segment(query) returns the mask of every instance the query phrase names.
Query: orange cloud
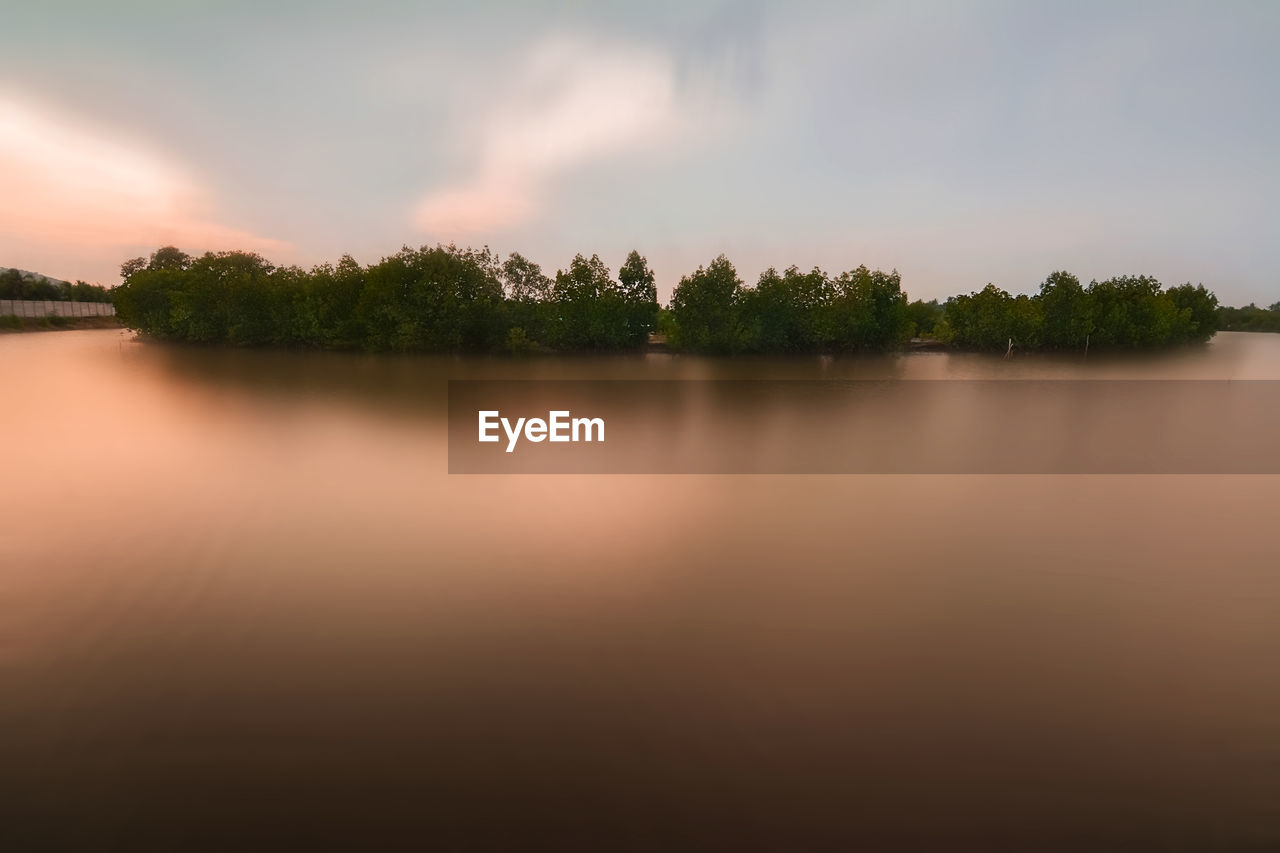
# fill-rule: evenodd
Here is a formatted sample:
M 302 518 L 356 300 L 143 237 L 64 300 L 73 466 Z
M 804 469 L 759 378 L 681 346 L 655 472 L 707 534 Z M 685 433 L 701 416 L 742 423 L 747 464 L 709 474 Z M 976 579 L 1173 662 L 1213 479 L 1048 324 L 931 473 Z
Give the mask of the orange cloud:
M 241 248 L 267 252 L 286 248 L 287 244 L 218 223 L 207 216 L 208 193 L 177 168 L 152 153 L 91 128 L 78 126 L 18 101 L 0 96 L 0 243 L 4 255 L 44 255 L 53 249 L 97 255 L 113 247 L 173 244 L 199 249 Z

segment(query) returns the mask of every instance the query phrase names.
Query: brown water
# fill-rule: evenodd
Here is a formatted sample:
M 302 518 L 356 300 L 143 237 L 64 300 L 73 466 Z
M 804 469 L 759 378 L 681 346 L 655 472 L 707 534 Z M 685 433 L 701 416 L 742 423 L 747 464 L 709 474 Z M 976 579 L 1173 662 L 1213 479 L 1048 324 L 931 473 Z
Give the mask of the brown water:
M 1280 845 L 1280 476 L 450 476 L 446 473 L 445 378 L 1280 378 L 1280 336 L 1223 334 L 1205 348 L 1118 360 L 919 354 L 885 358 L 722 361 L 664 356 L 506 361 L 208 350 L 139 343 L 117 330 L 0 335 L 0 849 L 422 849 L 570 847 L 604 850 L 698 848 L 1277 849 Z

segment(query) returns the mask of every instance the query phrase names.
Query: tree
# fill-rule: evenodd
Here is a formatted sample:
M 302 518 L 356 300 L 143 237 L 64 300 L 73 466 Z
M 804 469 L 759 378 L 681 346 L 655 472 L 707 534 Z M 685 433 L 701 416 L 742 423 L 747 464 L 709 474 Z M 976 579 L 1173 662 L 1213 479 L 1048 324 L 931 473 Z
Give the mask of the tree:
M 148 262 L 146 258 L 140 257 L 136 257 L 125 261 L 121 265 L 121 277 L 126 283 L 136 273 L 146 269 Z
M 554 318 L 554 312 L 551 304 L 553 283 L 542 271 L 540 266 L 517 253 L 511 253 L 502 266 L 502 272 L 507 300 L 505 307 L 507 326 L 515 335 L 508 334 L 507 349 L 512 352 L 526 352 L 535 350 L 550 339 Z
M 349 255 L 343 255 L 336 265 L 323 265 L 313 269 L 306 283 L 306 296 L 304 304 L 308 307 L 308 318 L 301 323 L 304 330 L 297 332 L 301 342 L 321 346 L 353 346 L 364 339 L 365 331 L 360 322 L 358 310 L 361 294 L 365 285 L 366 271 Z
M 1170 288 L 1166 293 L 1180 313 L 1183 323 L 1183 339 L 1190 341 L 1207 341 L 1217 329 L 1218 315 L 1218 301 L 1216 296 L 1210 292 L 1202 285 L 1193 286 L 1189 283 Z
M 181 253 L 162 256 L 160 263 L 149 267 L 149 272 L 174 274 L 184 284 L 171 294 L 174 329 L 187 340 L 201 342 L 227 341 L 236 344 L 259 344 L 271 342 L 274 334 L 267 280 L 274 267 L 258 253 L 226 251 L 214 253 L 209 252 L 191 262 Z
M 929 301 L 917 300 L 910 302 L 908 306 L 908 314 L 913 326 L 913 334 L 920 336 L 933 336 L 935 328 L 943 317 L 942 305 L 935 299 Z
M 748 351 L 764 353 L 789 351 L 795 347 L 800 321 L 797 315 L 797 306 L 788 291 L 788 283 L 776 268 L 770 267 L 761 273 L 754 288 L 742 288 L 737 297 L 734 323 L 742 348 Z
M 1020 347 L 1149 347 L 1207 338 L 1218 328 L 1255 331 L 1280 329 L 1280 310 L 1220 307 L 1215 296 L 1201 285 L 1185 284 L 1165 291 L 1153 277 L 1123 276 L 1081 287 L 1078 278 L 1062 270 L 1048 275 L 1035 295 L 1013 296 L 994 285 L 945 302 L 909 302 L 898 273 L 858 267 L 833 278 L 820 269 L 766 269 L 755 287 L 746 287 L 723 254 L 679 281 L 668 309 L 659 309 L 653 272 L 639 252 L 630 252 L 614 280 L 600 257 L 578 255 L 550 281 L 537 265 L 515 252 L 502 263 L 490 250 L 438 245 L 401 251 L 364 268 L 346 255 L 335 265 L 278 268 L 254 252 L 218 252 L 194 258 L 171 246 L 121 264 L 124 283 L 110 291 L 84 282 L 58 283 L 12 270 L 0 271 L 0 294 L 12 298 L 111 299 L 121 321 L 143 333 L 172 340 L 249 345 L 360 347 L 375 350 L 446 352 L 464 351 L 609 350 L 639 345 L 652 328 L 660 328 L 674 348 L 713 353 L 798 353 L 891 349 L 902 345 L 916 329 L 962 346 L 1003 351 L 1010 341 Z
M 743 284 L 729 260 L 722 254 L 708 265 L 681 279 L 673 292 L 671 311 L 674 328 L 673 343 L 676 347 L 699 351 L 724 353 L 736 349 L 740 339 L 737 333 L 734 310 L 742 294 Z
M 554 347 L 565 349 L 582 350 L 616 348 L 627 344 L 626 306 L 619 287 L 613 280 L 607 266 L 594 253 L 589 260 L 579 253 L 571 262 L 568 269 L 558 271 L 553 288 L 555 315 L 552 335 Z
M 501 267 L 507 297 L 516 301 L 545 301 L 551 298 L 552 281 L 542 273 L 541 267 L 518 253 L 511 253 Z
M 639 303 L 657 303 L 657 295 L 654 272 L 649 268 L 646 259 L 633 249 L 628 255 L 619 269 L 619 282 L 623 298 L 630 302 Z
M 165 246 L 155 251 L 151 256 L 148 265 L 148 269 L 155 270 L 184 270 L 192 266 L 193 260 L 191 256 L 172 246 Z M 246 253 L 234 252 L 225 254 L 248 254 Z
M 1025 350 L 1040 348 L 1043 343 L 1042 336 L 1044 321 L 1041 301 L 1023 293 L 1014 298 L 1009 306 L 1009 313 L 1007 331 L 1008 339 L 1016 346 Z
M 1044 317 L 1043 342 L 1048 347 L 1064 349 L 1078 349 L 1086 346 L 1093 331 L 1092 303 L 1077 277 L 1065 271 L 1058 271 L 1050 274 L 1040 285 L 1039 295 Z
M 123 284 L 112 290 L 112 300 L 118 319 L 127 326 L 148 335 L 165 339 L 184 339 L 188 329 L 184 322 L 179 327 L 175 325 L 173 306 L 174 296 L 179 294 L 185 282 L 185 273 L 174 271 L 155 271 L 139 269 L 132 272 Z M 185 316 L 178 319 L 185 322 Z
M 68 298 L 75 301 L 90 302 L 109 302 L 109 295 L 106 289 L 100 285 L 90 284 L 81 280 L 78 280 L 67 288 L 68 292 Z
M 835 281 L 834 311 L 838 320 L 835 338 L 837 347 L 848 350 L 861 349 L 886 350 L 907 343 L 912 333 L 912 323 L 906 294 L 901 291 L 901 275 L 895 270 L 888 273 L 879 270 L 871 271 L 864 265 L 856 269 L 842 274 Z
M 1251 303 L 1242 307 L 1221 307 L 1218 311 L 1217 328 L 1228 331 L 1271 332 L 1280 332 L 1280 302 L 1268 309 L 1263 309 Z
M 489 250 L 460 250 L 454 245 L 417 249 L 406 248 L 368 268 L 356 312 L 365 330 L 364 344 L 372 350 L 435 351 L 480 350 L 492 348 L 506 338 L 501 324 L 502 286 L 499 263 Z
M 620 293 L 626 308 L 627 343 L 631 345 L 642 345 L 656 326 L 657 316 L 659 307 L 654 273 L 649 267 L 645 258 L 633 249 L 627 256 L 619 270 Z
M 1136 276 L 1120 276 L 1100 282 L 1091 282 L 1088 289 L 1093 306 L 1094 343 L 1104 346 L 1126 348 L 1157 346 L 1169 343 L 1173 339 L 1179 312 L 1170 298 L 1163 293 L 1159 281 L 1152 277 L 1140 275 Z
M 978 349 L 1003 350 L 1014 336 L 1014 299 L 1009 293 L 990 283 L 981 291 L 953 297 L 947 301 L 945 308 L 946 316 L 954 341 L 961 345 Z
M 7 299 L 24 299 L 24 278 L 19 270 L 10 268 L 0 272 L 0 298 Z

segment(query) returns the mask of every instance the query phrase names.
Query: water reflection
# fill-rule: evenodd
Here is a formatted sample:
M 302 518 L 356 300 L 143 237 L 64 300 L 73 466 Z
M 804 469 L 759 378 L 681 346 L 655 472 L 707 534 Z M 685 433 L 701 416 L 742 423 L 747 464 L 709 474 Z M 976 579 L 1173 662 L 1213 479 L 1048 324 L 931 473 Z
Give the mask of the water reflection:
M 1280 336 L 1222 336 L 1204 350 L 1117 361 L 916 355 L 876 359 L 721 361 L 668 357 L 475 361 L 179 349 L 129 342 L 113 331 L 2 336 L 4 473 L 0 506 L 0 847 L 216 849 L 262 837 L 279 846 L 526 847 L 533 841 L 599 849 L 692 845 L 988 846 L 1086 848 L 1259 847 L 1280 843 L 1280 621 L 1275 477 L 713 477 L 448 477 L 442 410 L 445 377 L 987 378 L 1041 376 L 1280 378 Z

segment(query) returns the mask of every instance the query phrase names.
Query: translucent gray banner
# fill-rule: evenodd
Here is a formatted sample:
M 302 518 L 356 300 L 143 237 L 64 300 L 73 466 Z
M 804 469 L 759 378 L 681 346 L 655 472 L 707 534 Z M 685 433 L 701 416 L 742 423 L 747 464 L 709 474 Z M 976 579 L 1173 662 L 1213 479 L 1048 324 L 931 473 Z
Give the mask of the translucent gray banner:
M 458 474 L 596 473 L 601 474 L 1207 474 L 1280 473 L 1280 381 L 1127 380 L 751 381 L 449 381 L 449 473 Z

